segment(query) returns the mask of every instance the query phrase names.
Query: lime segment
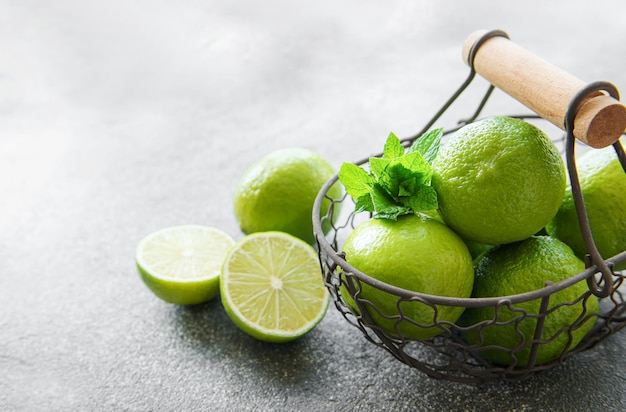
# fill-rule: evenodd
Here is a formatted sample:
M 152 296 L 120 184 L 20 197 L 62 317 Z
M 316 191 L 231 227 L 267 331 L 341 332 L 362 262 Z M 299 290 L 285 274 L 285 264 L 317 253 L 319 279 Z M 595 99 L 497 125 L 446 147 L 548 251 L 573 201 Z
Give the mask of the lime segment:
M 239 328 L 257 339 L 272 342 L 284 342 L 293 340 L 302 336 L 314 328 L 321 320 L 327 311 L 329 300 L 329 295 L 322 281 L 317 254 L 311 246 L 298 238 L 281 232 L 263 232 L 246 236 L 231 249 L 224 263 L 220 285 L 222 303 L 228 315 Z
M 233 246 L 234 242 L 230 236 L 218 229 L 199 225 L 182 225 L 165 228 L 149 234 L 139 242 L 136 252 L 136 263 L 143 281 L 155 295 L 167 302 L 182 305 L 190 305 L 205 302 L 217 296 L 219 289 L 219 282 L 220 270 L 228 250 Z

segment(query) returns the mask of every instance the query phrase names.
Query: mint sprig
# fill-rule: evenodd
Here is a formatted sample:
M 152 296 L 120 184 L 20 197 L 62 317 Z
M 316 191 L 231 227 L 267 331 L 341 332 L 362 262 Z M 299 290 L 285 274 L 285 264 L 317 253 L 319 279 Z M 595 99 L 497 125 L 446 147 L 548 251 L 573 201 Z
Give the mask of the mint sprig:
M 396 134 L 390 133 L 384 146 L 382 157 L 373 157 L 369 159 L 369 173 L 363 168 L 354 164 L 345 163 L 341 166 L 338 177 L 348 193 L 355 201 L 355 213 L 367 211 L 373 213 L 374 217 L 397 220 L 399 216 L 436 209 L 438 205 L 436 191 L 431 187 L 432 170 L 431 165 L 438 152 L 443 129 L 439 128 L 426 133 L 419 138 L 406 151 Z

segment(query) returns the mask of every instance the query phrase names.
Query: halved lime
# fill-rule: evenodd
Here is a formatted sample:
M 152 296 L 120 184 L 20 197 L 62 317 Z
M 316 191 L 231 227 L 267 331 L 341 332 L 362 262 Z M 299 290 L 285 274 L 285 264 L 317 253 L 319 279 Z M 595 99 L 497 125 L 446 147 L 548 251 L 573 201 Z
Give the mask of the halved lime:
M 284 342 L 296 339 L 311 331 L 323 318 L 328 308 L 329 294 L 322 280 L 318 258 L 315 251 L 310 245 L 295 237 L 282 232 L 261 232 L 247 236 L 235 244 L 228 254 L 224 263 L 220 285 L 222 303 L 229 317 L 241 330 L 258 339 L 270 342 Z
M 167 302 L 180 305 L 190 305 L 205 302 L 215 297 L 219 292 L 219 284 L 220 270 L 229 249 L 234 245 L 234 240 L 230 236 L 218 229 L 199 225 L 181 225 L 161 229 L 148 235 L 139 242 L 136 252 L 136 263 L 143 281 L 155 295 Z

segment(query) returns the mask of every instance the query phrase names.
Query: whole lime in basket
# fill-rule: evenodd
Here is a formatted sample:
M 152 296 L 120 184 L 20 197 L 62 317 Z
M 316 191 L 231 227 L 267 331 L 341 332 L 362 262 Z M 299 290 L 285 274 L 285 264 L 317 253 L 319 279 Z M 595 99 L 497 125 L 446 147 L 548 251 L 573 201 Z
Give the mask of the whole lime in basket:
M 626 250 L 626 175 L 613 148 L 610 147 L 598 150 L 592 150 L 584 154 L 577 162 L 579 180 L 594 241 L 599 252 L 604 258 L 608 258 Z M 582 236 L 570 185 L 566 191 L 563 201 L 556 216 L 546 227 L 548 233 L 560 239 L 570 246 L 581 259 L 588 252 Z
M 523 241 L 493 247 L 476 261 L 473 297 L 503 297 L 543 289 L 548 282 L 557 283 L 584 270 L 585 265 L 566 244 L 551 236 L 533 236 Z M 526 366 L 529 361 L 536 327 L 539 319 L 541 298 L 510 305 L 504 304 L 497 306 L 467 308 L 459 322 L 463 326 L 469 328 L 465 335 L 468 342 L 475 347 L 477 354 L 495 363 L 505 365 Z M 594 325 L 599 306 L 598 298 L 588 292 L 587 283 L 583 280 L 551 295 L 539 343 L 536 364 L 543 364 L 558 358 L 564 352 L 574 348 Z
M 438 194 L 439 212 L 447 224 L 465 239 L 485 244 L 501 244 L 522 240 L 540 231 L 555 216 L 564 195 L 566 184 L 565 165 L 558 150 L 549 138 L 537 127 L 525 121 L 506 117 L 490 117 L 465 126 L 455 133 L 443 144 L 433 164 L 432 185 Z
M 322 186 L 336 173 L 331 165 L 319 155 L 307 149 L 301 148 L 285 148 L 269 153 L 250 166 L 241 178 L 235 191 L 234 200 L 235 215 L 243 232 L 247 234 L 268 231 L 280 231 L 288 233 L 310 243 L 314 242 L 312 222 L 312 210 L 315 199 Z M 330 188 L 328 194 L 334 198 L 341 198 L 341 187 L 337 185 Z M 325 199 L 320 213 L 325 216 L 331 203 Z
M 384 283 L 411 291 L 432 295 L 467 298 L 471 295 L 474 276 L 471 256 L 463 241 L 448 227 L 436 220 L 424 215 L 403 215 L 396 220 L 380 219 L 371 219 L 359 225 L 348 237 L 342 248 L 346 255 L 346 261 L 360 271 Z M 463 307 L 437 306 L 417 301 L 398 300 L 398 296 L 361 282 L 362 289 L 358 294 L 358 298 L 366 301 L 365 306 L 374 323 L 393 336 L 402 336 L 413 339 L 425 339 L 442 333 L 446 327 L 457 320 L 463 311 Z M 359 312 L 358 307 L 345 288 L 343 292 L 345 300 Z
M 426 133 L 414 142 L 406 152 L 397 136 L 391 133 L 385 143 L 383 156 L 369 158 L 369 173 L 357 165 L 343 163 L 338 178 L 355 201 L 356 211 L 368 211 L 373 213 L 374 218 L 361 223 L 349 235 L 342 247 L 347 262 L 363 273 L 387 285 L 423 294 L 466 298 L 470 296 L 474 276 L 470 252 L 462 239 L 442 222 L 436 213 L 437 195 L 431 185 L 432 162 L 437 155 L 443 130 L 437 129 Z M 343 299 L 361 315 L 363 306 L 375 324 L 396 338 L 425 339 L 438 335 L 456 321 L 463 311 L 462 307 L 437 306 L 425 300 L 399 298 L 379 285 L 375 286 L 362 282 L 351 291 L 350 279 L 348 275 L 342 289 Z

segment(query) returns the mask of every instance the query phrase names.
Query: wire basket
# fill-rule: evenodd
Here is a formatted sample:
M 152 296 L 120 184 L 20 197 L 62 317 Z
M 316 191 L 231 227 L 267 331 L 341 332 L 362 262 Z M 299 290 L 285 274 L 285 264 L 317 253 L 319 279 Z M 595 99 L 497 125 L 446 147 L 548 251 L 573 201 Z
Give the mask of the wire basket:
M 429 295 L 396 287 L 382 282 L 361 272 L 350 265 L 341 249 L 346 238 L 359 223 L 371 217 L 367 213 L 354 213 L 354 202 L 346 195 L 340 198 L 329 197 L 329 190 L 339 179 L 335 176 L 326 183 L 317 196 L 313 212 L 313 228 L 317 242 L 323 278 L 336 308 L 350 324 L 359 329 L 368 341 L 386 350 L 399 360 L 433 378 L 461 382 L 522 379 L 560 364 L 575 353 L 588 350 L 626 325 L 626 287 L 622 286 L 625 274 L 615 269 L 616 265 L 626 263 L 626 251 L 605 259 L 599 254 L 591 233 L 577 175 L 575 152 L 574 120 L 580 103 L 590 95 L 602 91 L 619 101 L 619 93 L 611 83 L 597 82 L 585 86 L 571 99 L 565 115 L 564 134 L 556 138 L 558 144 L 564 147 L 564 154 L 583 236 L 588 251 L 585 270 L 565 280 L 554 284 L 548 283 L 544 288 L 517 295 L 485 298 L 457 298 Z M 483 355 L 485 348 L 479 343 L 470 344 L 465 337 L 470 332 L 480 337 L 487 327 L 512 328 L 520 337 L 519 344 L 513 348 L 492 345 L 487 349 L 499 351 L 510 356 L 513 362 L 506 366 L 487 361 Z M 432 126 L 472 82 L 476 73 L 473 60 L 478 47 L 492 36 L 509 36 L 499 30 L 485 33 L 475 44 L 469 59 L 470 73 L 467 79 L 419 133 L 402 141 L 407 147 Z M 437 318 L 443 307 L 470 308 L 494 308 L 494 319 L 464 326 Z M 542 337 L 544 326 L 561 306 L 580 306 L 582 312 L 578 319 L 549 338 Z M 397 325 L 406 323 L 418 328 L 438 328 L 440 333 L 433 338 L 419 339 L 403 335 L 402 328 L 396 327 L 394 332 L 380 326 L 373 318 L 384 319 Z M 387 294 L 395 300 L 397 312 L 385 313 L 373 302 L 360 296 L 364 288 L 374 288 Z M 556 358 L 543 364 L 536 361 L 541 347 L 558 339 L 565 341 L 564 348 Z M 433 315 L 432 324 L 416 324 L 406 313 L 411 304 L 431 308 Z M 555 294 L 585 282 L 587 287 L 572 300 L 550 307 L 550 300 Z M 477 119 L 496 86 L 490 84 L 477 109 L 470 117 L 444 132 L 444 136 Z M 575 345 L 572 338 L 581 324 L 592 321 L 595 326 Z M 626 157 L 618 139 L 613 145 L 623 168 L 626 172 Z M 527 336 L 520 331 L 520 324 L 530 321 L 534 324 L 534 336 Z M 536 301 L 540 309 L 537 313 L 525 310 L 520 304 Z M 541 116 L 533 114 L 510 116 L 531 121 L 544 121 Z M 515 319 L 504 321 L 498 315 L 506 310 L 517 313 Z M 587 304 L 594 295 L 600 299 L 599 310 L 593 310 Z M 515 363 L 523 351 L 528 354 L 527 361 Z M 322 203 L 329 204 L 328 212 L 321 217 Z M 365 165 L 367 158 L 355 164 Z

